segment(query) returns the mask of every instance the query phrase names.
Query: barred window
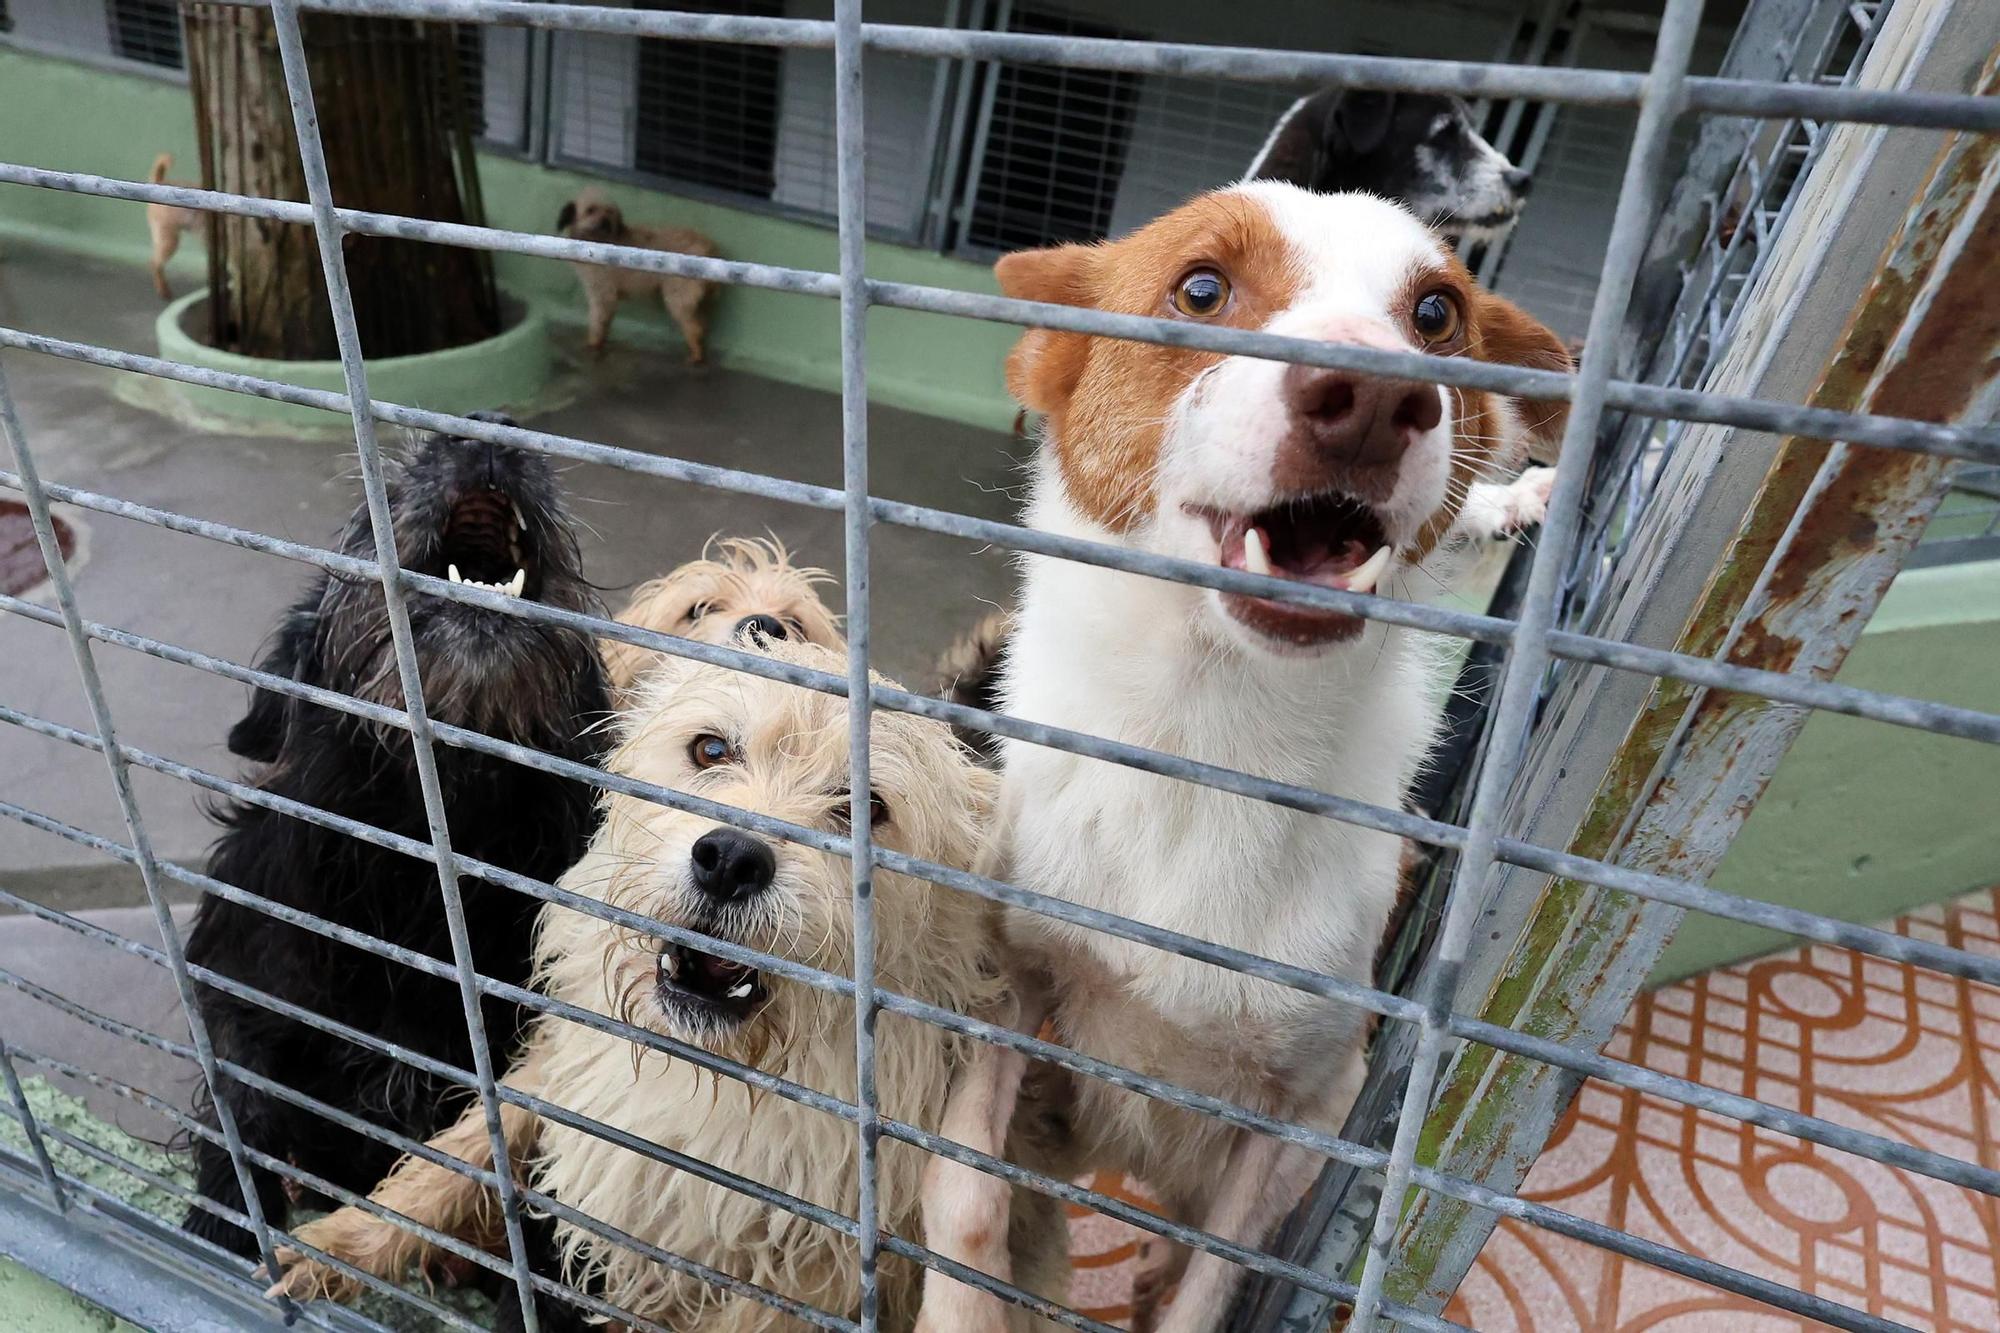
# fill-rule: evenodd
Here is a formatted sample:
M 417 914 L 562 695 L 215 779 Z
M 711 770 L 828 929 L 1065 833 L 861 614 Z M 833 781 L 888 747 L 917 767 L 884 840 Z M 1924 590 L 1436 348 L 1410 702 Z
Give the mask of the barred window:
M 742 44 L 641 39 L 638 54 L 634 165 L 641 172 L 768 199 L 774 190 L 782 52 L 777 48 Z M 647 0 L 641 7 L 763 17 L 782 17 L 780 0 Z
M 106 9 L 112 50 L 121 57 L 173 69 L 184 68 L 179 7 L 173 0 L 111 0 Z
M 1109 229 L 1130 143 L 1142 78 L 1130 73 L 1038 66 L 1003 65 L 998 69 L 986 133 L 975 140 L 977 189 L 962 243 L 977 248 L 1004 250 L 1103 237 Z M 1133 39 L 1141 34 L 1083 20 L 1056 11 L 1015 8 L 1005 21 L 1008 32 Z

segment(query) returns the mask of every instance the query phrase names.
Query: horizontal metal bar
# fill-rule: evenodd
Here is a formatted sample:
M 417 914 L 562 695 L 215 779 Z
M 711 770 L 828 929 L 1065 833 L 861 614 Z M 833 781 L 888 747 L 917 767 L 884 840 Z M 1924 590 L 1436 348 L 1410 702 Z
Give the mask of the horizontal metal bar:
M 1280 579 L 879 499 L 871 503 L 878 520 L 1173 581 L 1252 595 L 1485 642 L 1511 642 L 1512 621 Z M 1747 693 L 1786 703 L 1969 739 L 2000 743 L 2000 715 L 1563 631 L 1550 632 L 1549 647 L 1558 657 Z M 778 488 L 817 493 L 802 497 L 776 494 L 768 478 L 596 445 L 524 429 L 375 402 L 382 419 L 419 429 L 442 430 L 564 457 L 579 457 L 589 450 L 639 459 L 647 472 L 738 492 L 837 508 L 841 492 L 780 482 Z M 404 582 L 425 594 L 463 602 L 843 695 L 846 682 L 829 673 L 808 671 L 737 650 L 697 644 L 595 617 L 505 597 L 405 571 Z M 377 578 L 372 562 L 51 483 L 49 494 L 70 503 L 250 549 L 268 551 L 355 577 Z M 262 386 L 285 391 L 289 386 L 0 330 L 0 345 L 15 345 L 189 382 L 243 381 L 213 386 L 262 395 Z M 1007 735 L 1003 723 L 960 722 Z M 1073 732 L 1065 734 L 1107 747 L 1114 744 Z M 0 485 L 15 486 L 13 474 L 0 470 Z M 1074 748 L 1054 738 L 1040 743 Z
M 1551 1207 L 1418 1164 L 1410 1175 L 1415 1185 L 1617 1254 L 1841 1328 L 1901 1328 L 1836 1302 Z M 1222 1099 L 1187 1093 L 1174 1085 L 1007 1028 L 981 1022 L 923 1002 L 897 997 L 884 999 L 883 1008 L 986 1041 L 1153 1098 L 1177 1104 L 1249 1130 L 1273 1136 L 1365 1170 L 1382 1172 L 1390 1154 L 1261 1114 Z
M 535 1191 L 523 1189 L 522 1196 L 541 1208 L 562 1213 L 567 1219 L 731 1293 L 759 1301 L 821 1327 L 852 1329 L 854 1325 L 761 1287 L 636 1239 Z M 389 1130 L 229 1060 L 221 1064 L 232 1078 L 314 1113 L 342 1127 L 477 1180 L 489 1188 L 498 1183 L 492 1170 L 473 1167 L 414 1139 Z M 437 1075 L 451 1078 L 470 1089 L 477 1085 L 475 1075 L 312 1013 L 222 975 L 196 967 L 203 983 Z M 1 967 L 0 983 L 103 1031 L 186 1058 L 193 1049 L 98 1012 Z M 158 950 L 112 935 L 120 949 L 163 963 Z M 71 917 L 68 927 L 88 935 L 113 934 Z M 238 1214 L 206 1199 L 202 1205 L 234 1221 Z M 520 1103 L 521 1093 L 503 1099 Z
M 1719 1286 L 1842 1327 L 1870 1328 L 1885 1327 L 1832 1302 L 1808 1297 L 1735 1270 L 1649 1242 L 1641 1242 L 1621 1232 L 1464 1181 L 1419 1168 L 1418 1183 L 1517 1218 Z M 1062 1048 L 972 1020 L 907 997 L 884 992 L 883 1007 L 986 1040 L 993 1040 L 1152 1096 L 1191 1107 L 1364 1166 L 1378 1163 L 1384 1154 L 1184 1090 Z M 1742 1098 L 1708 1089 L 1598 1056 L 1586 1056 L 1594 1068 L 1589 1071 L 1610 1081 L 1630 1084 L 1629 1073 L 1651 1078 L 1647 1091 L 1684 1101 L 1687 1087 L 1718 1098 L 1708 1106 L 1784 1132 L 1807 1131 L 1803 1136 L 1835 1147 L 1933 1175 L 1965 1164 L 1884 1141 L 1870 1142 L 1870 1136 Z M 1533 1058 L 1555 1057 L 1557 1063 L 1568 1063 L 1577 1053 L 1512 1032 L 1467 1020 L 1454 1027 L 1454 1034 L 1485 1040 Z M 607 1127 L 536 1098 L 502 1088 L 502 1096 L 510 1102 L 605 1138 Z M 335 937 L 357 936 L 385 954 L 409 952 L 312 918 L 310 926 Z M 545 998 L 480 977 L 485 992 L 525 1002 Z M 0 892 L 0 898 L 46 919 L 65 916 Z M 423 1060 L 421 1066 L 465 1083 L 471 1075 L 435 1061 Z M 71 919 L 67 924 L 97 939 L 118 939 L 110 931 Z M 621 1145 L 640 1154 L 659 1157 L 658 1146 L 635 1140 Z M 449 972 L 448 966 L 420 955 L 409 955 L 411 965 L 427 964 L 437 973 Z M 698 1172 L 729 1188 L 741 1187 L 728 1172 Z M 846 1230 L 853 1222 L 835 1215 L 810 1219 Z M 309 915 L 272 905 L 264 909 L 289 919 Z M 400 1054 L 387 1043 L 371 1038 L 362 1043 L 393 1055 Z M 150 957 L 153 951 L 126 941 L 128 950 Z M 973 1153 L 969 1165 L 981 1166 L 984 1156 Z M 259 994 L 244 986 L 247 998 L 256 999 Z M 341 1033 L 353 1040 L 364 1035 L 350 1032 Z M 1987 1182 L 1988 1192 L 1996 1192 L 1996 1182 Z M 236 897 L 256 899 L 236 889 Z M 766 1200 L 785 1207 L 783 1200 Z M 1886 1157 L 1877 1148 L 1891 1150 Z
M 1288 85 L 1313 82 L 1396 91 L 1448 93 L 1475 99 L 1520 99 L 1590 106 L 1638 106 L 1644 94 L 1645 76 L 1627 71 L 1423 59 L 872 23 L 861 25 L 865 49 L 909 57 L 1023 63 Z M 322 12 L 484 23 L 619 35 L 831 50 L 832 22 L 493 0 L 306 0 L 301 7 Z M 1684 82 L 1687 109 L 1735 116 L 1860 122 L 1944 129 L 2000 130 L 2000 108 L 1983 99 L 1947 94 L 1910 93 L 1692 76 Z M 261 0 L 221 0 L 239 6 Z
M 1567 401 L 1573 394 L 1574 374 L 1203 325 L 937 287 L 869 279 L 865 285 L 871 304 L 921 311 L 1411 379 L 1547 401 Z M 1729 425 L 1780 434 L 1881 446 L 2000 464 L 2000 430 L 1989 426 L 1950 426 L 1613 379 L 1606 385 L 1606 406 L 1649 416 Z M 838 296 L 838 278 L 822 272 L 701 258 L 697 256 L 352 210 L 335 211 L 356 232 L 663 273 L 828 298 Z M 290 221 L 306 221 L 304 204 L 0 163 L 0 182 Z M 348 398 L 339 391 L 282 386 L 289 394 L 263 393 L 280 401 L 345 412 Z M 587 446 L 608 454 L 630 453 L 599 445 Z M 230 388 L 219 379 L 186 381 Z M 800 492 L 826 491 L 793 483 Z
M 412 1139 L 385 1129 L 227 1060 L 222 1064 L 231 1076 L 320 1115 L 348 1129 L 490 1185 L 493 1172 L 471 1166 Z M 248 1001 L 309 1023 L 357 1044 L 470 1086 L 473 1075 L 280 1001 L 252 987 L 209 973 L 202 980 Z M 189 1048 L 102 1014 L 1 968 L 0 983 L 111 1033 L 176 1055 Z M 1000 1280 L 957 1265 L 920 1246 L 901 1241 L 890 1248 L 921 1263 L 934 1263 L 1014 1304 L 1047 1311 L 1067 1325 L 1100 1333 L 1104 1325 L 1080 1317 L 1062 1318 L 1045 1300 Z M 523 1190 L 525 1199 L 611 1241 L 684 1270 L 694 1262 L 671 1254 L 536 1191 Z M 163 966 L 159 951 L 63 913 L 29 904 L 38 916 Z M 502 1099 L 603 1138 L 611 1128 L 560 1106 L 500 1085 Z M 822 1326 L 846 1329 L 856 1326 L 823 1313 L 816 1319 L 805 1313 L 811 1306 L 799 1306 L 793 1314 Z M 664 1149 L 648 1141 L 622 1136 L 630 1150 L 658 1159 Z M 821 1222 L 852 1235 L 854 1221 L 821 1209 L 829 1220 Z M 724 1187 L 738 1189 L 749 1182 L 712 1166 Z M 21 906 L 23 901 L 0 889 L 0 899 Z M 1108 1197 L 1083 1190 L 1085 1196 L 1110 1202 Z M 509 989 L 490 982 L 497 994 Z M 229 1211 L 216 1204 L 214 1210 L 229 1216 Z
M 1989 1193 L 2000 1194 L 2000 1173 L 1818 1120 L 1599 1057 L 1454 1014 L 1454 1034 L 1627 1086 L 1634 1086 Z M 1420 1018 L 1416 1002 L 1346 980 L 1279 963 L 880 848 L 875 858 L 884 868 L 1346 1003 L 1406 1022 Z M 1946 946 L 1721 894 L 1712 890 L 1501 838 L 1501 858 L 1570 878 L 1610 880 L 1607 886 L 1715 912 L 1719 907 L 1754 924 L 1808 932 L 1812 937 L 1996 985 L 2000 961 Z M 610 906 L 468 858 L 467 871 L 506 887 L 635 929 L 660 935 L 821 988 L 848 994 L 848 979 Z M 809 1105 L 824 1095 L 649 1032 L 597 1016 L 517 987 L 488 981 L 489 992 L 634 1040 Z M 241 799 L 252 800 L 419 858 L 433 854 L 429 846 L 128 747 L 127 760 Z M 122 859 L 131 851 L 0 801 L 0 812 Z M 95 736 L 0 706 L 0 718 L 86 749 L 98 748 Z M 182 882 L 265 909 L 257 896 L 164 862 L 162 871 Z M 849 1117 L 852 1105 L 828 1099 L 817 1109 Z M 420 955 L 405 957 L 411 967 L 444 969 L 444 964 Z M 347 932 L 358 948 L 391 949 L 357 932 Z M 305 925 L 309 915 L 284 908 Z
M 1453 1015 L 1448 1024 L 1451 1034 L 1601 1080 L 1746 1121 L 1819 1144 L 1994 1195 L 2000 1195 L 2000 1172 L 1707 1086 L 1460 1015 Z M 1075 923 L 1180 952 L 1241 970 L 1328 997 L 1355 1000 L 1392 1017 L 1412 1019 L 1419 1013 L 1415 1002 L 1328 977 L 1229 950 L 1076 907 Z M 846 1119 L 855 1113 L 850 1104 L 650 1032 L 490 978 L 478 978 L 484 992 L 699 1063 L 713 1072 L 761 1084 L 777 1094 Z M 162 871 L 176 879 L 422 970 L 443 974 L 447 965 L 231 887 L 167 862 Z M 0 801 L 0 813 L 121 859 L 130 859 L 130 849 Z M 118 939 L 109 932 L 0 890 L 0 902 L 95 938 Z M 1367 1150 L 1339 1139 L 1314 1140 L 1307 1145 L 1335 1156 Z M 883 865 L 909 873 L 923 873 L 923 863 L 912 860 L 884 851 Z M 448 1079 L 462 1072 L 426 1057 L 413 1057 L 418 1066 Z M 1177 1104 L 1193 1104 L 1197 1096 L 1161 1083 L 1160 1096 Z M 846 979 L 822 973 L 807 983 L 842 991 Z M 1008 886 L 1009 894 L 989 893 L 998 900 L 1038 897 Z M 884 992 L 895 1006 L 920 1004 L 910 997 Z M 524 1095 L 503 1090 L 503 1098 L 536 1109 Z M 1316 1132 L 1288 1124 L 1286 1132 L 1314 1136 Z M 753 966 L 762 955 L 741 951 Z M 384 1054 L 407 1058 L 381 1042 Z M 374 1047 L 380 1040 L 370 1037 L 361 1042 Z M 150 957 L 142 945 L 129 950 Z M 1468 1188 L 1472 1183 L 1438 1177 Z M 332 1023 L 314 1018 L 316 1027 Z M 952 872 L 974 882 L 978 877 Z
M 1505 861 L 1717 915 L 1983 981 L 2000 982 L 2000 960 L 1721 891 L 1503 838 L 1498 851 Z M 1462 846 L 1463 830 L 1457 826 L 1070 731 L 1022 721 L 884 687 L 874 687 L 879 705 L 1064 749 L 1445 847 Z M 445 741 L 582 781 L 842 855 L 851 852 L 844 839 L 616 775 L 441 723 L 437 733 Z M 117 630 L 90 624 L 85 632 L 279 692 L 402 725 L 401 713 Z M 456 599 L 486 602 L 497 610 L 554 620 L 590 631 L 600 627 L 631 628 L 412 575 Z M 845 683 L 829 674 L 785 667 L 792 683 L 839 694 Z M 688 647 L 742 659 L 747 669 L 763 674 L 776 664 L 758 655 L 688 643 Z M 0 594 L 0 608 L 45 621 L 54 613 Z M 677 652 L 686 641 L 648 634 L 664 651 Z M 268 803 L 282 800 L 263 792 L 222 790 Z M 415 857 L 428 854 L 406 839 L 395 847 Z M 779 960 L 749 965 L 784 967 Z M 352 833 L 367 827 L 334 825 Z

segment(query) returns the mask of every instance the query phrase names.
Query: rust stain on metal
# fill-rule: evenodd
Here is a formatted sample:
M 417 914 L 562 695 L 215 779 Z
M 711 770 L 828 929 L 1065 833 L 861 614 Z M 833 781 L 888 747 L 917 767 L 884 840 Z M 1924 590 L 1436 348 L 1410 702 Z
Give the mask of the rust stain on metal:
M 1760 489 L 1674 646 L 1680 651 L 1769 670 L 1834 675 L 1927 519 L 1943 460 L 1905 451 L 1853 447 L 1833 474 L 1823 475 L 1832 444 L 1792 437 L 1783 440 Z M 2000 146 L 2000 138 L 1963 134 L 1946 140 L 1914 212 L 1887 245 L 1808 404 L 1940 423 L 1961 418 L 2000 371 L 2000 302 L 1993 299 L 1995 273 L 2000 275 L 2000 204 L 1989 198 L 1947 256 Z M 1656 680 L 1569 845 L 1572 852 L 1603 859 L 1625 845 L 1641 867 L 1705 879 L 1758 800 L 1804 714 L 1761 698 Z M 1634 942 L 1642 917 L 1626 894 L 1554 879 L 1543 888 L 1510 958 L 1477 1010 L 1487 1020 L 1557 1039 L 1572 1039 L 1583 1018 L 1580 999 L 1604 984 Z M 1531 1087 L 1558 1074 L 1536 1063 L 1477 1046 L 1464 1048 L 1446 1075 L 1423 1134 L 1424 1161 L 1481 1178 L 1514 1160 L 1513 1128 L 1535 1100 Z M 1405 1258 L 1393 1284 L 1406 1299 L 1425 1289 L 1465 1206 L 1421 1194 L 1401 1231 Z M 1975 84 L 1990 96 L 2000 61 L 1996 52 Z M 1687 791 L 1676 770 L 1701 779 Z

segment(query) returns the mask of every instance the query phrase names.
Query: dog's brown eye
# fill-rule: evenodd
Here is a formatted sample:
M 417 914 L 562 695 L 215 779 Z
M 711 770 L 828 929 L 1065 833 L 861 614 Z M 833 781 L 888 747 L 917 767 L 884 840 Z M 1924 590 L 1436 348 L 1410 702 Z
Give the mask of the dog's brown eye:
M 1414 329 L 1422 341 L 1428 345 L 1446 342 L 1457 336 L 1463 324 L 1463 313 L 1456 296 L 1444 291 L 1434 291 L 1421 296 L 1412 309 L 1412 321 Z
M 843 830 L 850 828 L 851 793 L 846 790 L 835 794 L 832 815 L 834 823 Z M 871 791 L 870 796 L 870 822 L 872 828 L 878 828 L 889 822 L 891 814 L 888 804 L 879 794 Z
M 689 608 L 685 618 L 690 622 L 698 621 L 713 610 L 713 604 L 708 602 L 698 602 Z
M 1213 269 L 1198 269 L 1183 277 L 1173 293 L 1172 304 L 1180 314 L 1195 318 L 1206 318 L 1215 315 L 1227 304 L 1231 289 L 1228 278 Z
M 730 762 L 735 758 L 733 747 L 725 738 L 711 734 L 703 734 L 695 738 L 689 747 L 690 758 L 697 769 L 706 769 Z

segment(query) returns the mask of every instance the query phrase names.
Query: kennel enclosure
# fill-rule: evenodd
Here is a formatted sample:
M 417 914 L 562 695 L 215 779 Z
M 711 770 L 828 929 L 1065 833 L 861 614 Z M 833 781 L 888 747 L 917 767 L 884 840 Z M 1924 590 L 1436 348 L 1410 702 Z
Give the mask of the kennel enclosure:
M 1385 1019 L 1368 1092 L 1341 1139 L 1289 1125 L 876 989 L 863 942 L 854 977 L 822 974 L 739 949 L 742 960 L 855 998 L 861 1091 L 855 1102 L 778 1089 L 853 1123 L 864 1163 L 887 1135 L 1235 1260 L 1264 1280 L 1240 1316 L 1245 1327 L 1374 1326 L 1450 1327 L 1437 1312 L 1496 1214 L 1524 1220 L 1836 1327 L 1882 1329 L 1896 1322 L 1519 1198 L 1517 1184 L 1580 1076 L 1635 1087 L 1992 1196 L 2000 1171 L 1598 1054 L 1681 911 L 1700 911 L 1996 985 L 1997 960 L 1712 888 L 1705 880 L 1810 710 L 2000 744 L 2000 717 L 1839 684 L 1834 673 L 1892 577 L 1910 561 L 1959 464 L 2000 465 L 1993 417 L 2000 334 L 1978 296 L 2000 263 L 1994 15 L 1970 1 L 1768 7 L 1812 22 L 1819 38 L 1778 44 L 1754 25 L 1718 77 L 1688 73 L 1702 6 L 1679 0 L 1665 7 L 1646 72 L 1157 44 L 1104 35 L 866 23 L 855 0 L 824 20 L 455 0 L 275 2 L 309 201 L 267 200 L 4 164 L 0 183 L 173 203 L 313 227 L 333 304 L 349 392 L 313 391 L 4 328 L 0 346 L 351 414 L 378 545 L 371 562 L 45 480 L 2 380 L 0 418 L 47 562 L 55 609 L 8 595 L 3 609 L 65 632 L 90 706 L 89 731 L 0 706 L 8 724 L 103 754 L 127 824 L 124 840 L 102 838 L 7 801 L 0 812 L 137 868 L 166 946 L 156 951 L 9 892 L 7 905 L 160 963 L 187 1000 L 198 981 L 179 954 L 166 884 L 241 894 L 154 854 L 128 772 L 143 768 L 254 802 L 261 794 L 223 776 L 120 743 L 95 655 L 131 650 L 401 727 L 426 766 L 432 744 L 462 745 L 563 772 L 559 761 L 427 719 L 402 608 L 410 596 L 448 597 L 848 696 L 854 724 L 854 789 L 866 801 L 867 717 L 875 707 L 915 712 L 1349 821 L 1444 849 L 1443 894 L 1407 945 L 1412 967 L 1383 991 L 1250 957 L 870 846 L 865 816 L 837 839 L 738 812 L 723 821 L 831 848 L 854 861 L 857 941 L 868 941 L 870 871 L 879 865 L 1355 1004 Z M 1312 81 L 1638 109 L 1577 373 L 1534 372 L 1186 326 L 869 278 L 867 53 L 1105 73 L 1172 72 L 1265 87 Z M 1511 618 L 1365 598 L 1105 547 L 875 497 L 868 489 L 866 319 L 874 306 L 1041 325 L 1571 401 L 1555 497 Z M 840 262 L 837 274 L 697 258 L 342 210 L 327 187 L 299 23 L 301 9 L 830 53 Z M 1461 819 L 1387 810 L 868 683 L 870 529 L 886 523 L 1357 615 L 1498 647 L 1494 705 Z M 748 284 L 841 303 L 845 473 L 842 488 L 812 486 L 370 400 L 343 273 L 341 235 L 390 235 Z M 844 515 L 851 657 L 844 679 L 556 611 L 400 571 L 387 535 L 377 425 L 437 429 Z M 1249 1250 L 1068 1182 L 1039 1180 L 880 1114 L 866 1071 L 877 1012 L 917 1017 L 1315 1148 L 1337 1164 L 1275 1255 Z M 385 710 L 87 619 L 51 528 L 52 502 L 379 581 L 395 619 L 405 707 Z M 115 1311 L 174 1296 L 162 1327 L 208 1312 L 275 1322 L 248 1280 L 54 1166 L 44 1142 L 75 1143 L 31 1114 L 19 1067 L 103 1079 L 54 1053 L 10 1048 L 0 1063 L 31 1152 L 11 1162 L 0 1248 L 50 1267 L 67 1239 L 107 1257 L 62 1279 Z M 909 1238 L 877 1235 L 866 1174 L 856 1216 L 819 1219 L 857 1239 L 866 1276 L 881 1252 L 933 1264 L 1017 1302 L 1034 1297 L 954 1267 Z M 425 784 L 440 891 L 454 916 L 457 877 L 492 873 L 454 857 L 433 777 Z M 531 1328 L 533 1275 L 518 1243 L 519 1190 L 499 1176 L 513 1276 Z M 1687 193 L 1675 192 L 1674 123 L 1684 113 L 1703 122 Z M 211 1080 L 245 1075 L 216 1062 L 197 1023 L 179 1049 Z M 461 1074 L 489 1111 L 518 1098 L 484 1065 Z M 1674 311 L 1673 336 L 1636 351 L 1630 321 Z M 468 1020 L 489 987 L 461 958 L 456 974 Z M 322 1327 L 355 1326 L 350 1313 L 317 1305 L 287 1312 Z M 820 1327 L 873 1327 L 868 1303 L 857 1312 L 814 1312 Z M 1955 513 L 1976 507 L 1986 473 L 1959 473 Z M 1680 245 L 1670 295 L 1658 283 L 1656 243 Z M 0 980 L 59 1006 L 63 996 L 9 974 Z M 412 1292 L 398 1294 L 450 1324 L 463 1319 Z M 1067 1327 L 1103 1328 L 1089 1316 L 1047 1310 Z M 252 1211 L 266 1258 L 277 1239 Z M 248 1170 L 228 1122 L 216 1131 Z

